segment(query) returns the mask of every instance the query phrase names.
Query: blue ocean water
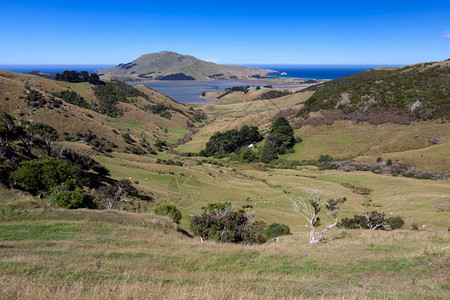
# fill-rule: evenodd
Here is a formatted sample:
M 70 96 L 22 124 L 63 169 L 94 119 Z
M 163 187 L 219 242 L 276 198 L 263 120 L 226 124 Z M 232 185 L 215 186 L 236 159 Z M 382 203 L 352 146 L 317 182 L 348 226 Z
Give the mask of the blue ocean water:
M 54 74 L 61 73 L 66 70 L 85 71 L 91 73 L 97 70 L 112 67 L 115 65 L 73 65 L 65 64 L 63 65 L 0 65 L 0 69 L 18 73 L 26 73 L 37 70 L 46 73 Z
M 322 65 L 304 64 L 300 65 L 276 64 L 260 64 L 258 65 L 246 65 L 249 66 L 265 69 L 270 69 L 278 71 L 281 73 L 285 72 L 288 75 L 272 74 L 267 75 L 270 77 L 305 78 L 308 79 L 335 79 L 348 76 L 357 73 L 365 71 L 379 67 L 400 67 L 404 65 Z

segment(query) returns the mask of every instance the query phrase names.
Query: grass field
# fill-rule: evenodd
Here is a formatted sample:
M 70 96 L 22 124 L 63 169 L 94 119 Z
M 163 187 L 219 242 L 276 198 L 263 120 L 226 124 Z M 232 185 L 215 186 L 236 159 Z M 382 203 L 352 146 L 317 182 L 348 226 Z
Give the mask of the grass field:
M 391 232 L 375 232 L 355 230 L 336 230 L 329 235 L 327 242 L 313 247 L 308 246 L 305 234 L 296 232 L 292 235 L 280 238 L 278 242 L 255 246 L 220 244 L 212 242 L 201 243 L 198 239 L 186 237 L 176 231 L 171 221 L 151 215 L 117 212 L 79 210 L 75 211 L 56 210 L 52 211 L 37 211 L 17 216 L 3 216 L 0 220 L 0 298 L 5 299 L 150 299 L 272 299 L 285 298 L 360 299 L 364 298 L 385 299 L 447 299 L 450 287 L 449 276 L 449 234 L 424 231 L 415 232 L 406 230 Z

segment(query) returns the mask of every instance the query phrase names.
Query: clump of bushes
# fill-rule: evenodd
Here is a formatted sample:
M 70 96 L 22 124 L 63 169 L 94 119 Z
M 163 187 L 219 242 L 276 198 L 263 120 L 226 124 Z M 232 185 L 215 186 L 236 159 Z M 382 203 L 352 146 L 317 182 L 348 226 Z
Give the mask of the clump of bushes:
M 290 233 L 290 229 L 287 225 L 275 223 L 268 225 L 264 230 L 260 231 L 260 233 L 265 235 L 269 238 L 273 238 L 284 235 L 289 235 Z
M 48 156 L 47 158 L 30 160 L 22 163 L 20 168 L 12 173 L 10 177 L 12 181 L 22 189 L 35 195 L 43 192 L 47 192 L 55 186 L 57 186 L 69 180 L 78 180 L 80 174 L 77 169 L 73 167 L 66 162 Z
M 235 211 L 229 202 L 222 202 L 220 203 L 210 203 L 205 207 L 203 207 L 203 213 L 193 217 L 191 220 L 190 228 L 194 234 L 201 237 L 205 240 L 211 240 L 219 242 L 244 243 L 250 244 L 261 243 L 261 234 L 257 233 L 263 228 L 259 228 L 260 223 L 254 222 L 254 216 L 246 214 L 241 211 Z
M 403 219 L 399 216 L 389 217 L 391 218 L 385 218 L 385 213 L 376 211 L 368 212 L 361 215 L 355 215 L 351 218 L 346 217 L 340 220 L 338 227 L 349 229 L 356 229 L 379 230 L 391 230 L 400 229 L 405 223 Z
M 160 215 L 167 216 L 172 219 L 172 221 L 178 224 L 182 217 L 182 214 L 178 208 L 173 204 L 166 203 L 164 204 L 160 204 L 156 206 L 153 210 L 154 214 Z
M 63 208 L 73 209 L 80 208 L 94 208 L 95 206 L 93 201 L 93 197 L 85 193 L 82 188 L 78 187 L 75 182 L 69 181 L 58 186 L 53 187 L 49 194 L 44 198 L 51 203 L 59 206 Z

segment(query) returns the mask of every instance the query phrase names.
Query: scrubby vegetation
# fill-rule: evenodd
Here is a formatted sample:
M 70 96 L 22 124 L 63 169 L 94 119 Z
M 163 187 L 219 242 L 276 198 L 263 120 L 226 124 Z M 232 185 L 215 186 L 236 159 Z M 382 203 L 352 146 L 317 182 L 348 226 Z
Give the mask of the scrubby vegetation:
M 246 214 L 240 211 L 235 211 L 230 203 L 224 202 L 222 203 L 210 203 L 205 207 L 203 207 L 203 212 L 200 214 L 195 216 L 191 219 L 190 228 L 195 235 L 199 236 L 204 240 L 211 240 L 219 242 L 244 243 L 250 244 L 261 243 L 260 235 L 257 232 L 261 229 L 260 224 L 254 221 L 254 216 Z
M 111 117 L 117 117 L 123 114 L 115 105 L 119 102 L 123 102 L 128 103 L 130 102 L 129 98 L 141 96 L 146 97 L 143 93 L 127 84 L 119 80 L 113 80 L 104 84 L 106 85 L 99 85 L 94 88 L 94 92 L 99 102 L 92 105 L 93 110 Z
M 154 207 L 153 212 L 158 215 L 168 216 L 172 221 L 178 224 L 182 218 L 182 214 L 178 208 L 173 204 L 166 203 L 164 204 L 160 204 Z
M 67 102 L 80 107 L 86 108 L 90 108 L 90 106 L 86 101 L 85 99 L 75 92 L 73 91 L 66 90 L 58 93 L 54 93 L 54 96 L 62 99 Z
M 87 155 L 80 154 L 67 147 L 54 149 L 53 144 L 58 137 L 57 131 L 49 125 L 42 123 L 31 123 L 23 122 L 21 126 L 13 117 L 0 111 L 0 182 L 7 187 L 19 189 L 46 200 L 50 203 L 65 208 L 79 208 L 84 207 L 93 208 L 101 205 L 102 191 L 108 190 L 115 195 L 116 201 L 120 201 L 121 195 L 125 193 L 134 197 L 140 196 L 130 182 L 122 180 L 118 181 L 111 179 L 109 170 Z
M 404 164 L 393 164 L 391 160 L 385 161 L 379 158 L 375 164 L 369 164 L 347 159 L 336 160 L 327 154 L 319 158 L 318 165 L 321 170 L 331 169 L 340 170 L 347 172 L 356 171 L 369 171 L 378 174 L 390 174 L 393 176 L 401 175 L 405 177 L 410 177 L 418 179 L 428 179 L 432 180 L 443 179 L 447 179 L 450 175 L 446 172 L 432 172 L 420 170 L 413 166 Z
M 366 109 L 387 108 L 396 108 L 409 112 L 417 118 L 426 120 L 432 118 L 450 118 L 450 104 L 448 100 L 450 81 L 450 68 L 446 65 L 433 65 L 429 63 L 410 66 L 393 70 L 371 70 L 331 81 L 311 88 L 316 91 L 305 103 L 305 107 L 299 112 L 298 116 L 304 116 L 311 112 L 336 108 L 348 113 L 358 111 L 364 114 Z
M 403 219 L 399 216 L 395 216 L 388 218 L 385 217 L 385 213 L 374 210 L 375 211 L 367 212 L 361 215 L 355 215 L 351 218 L 346 217 L 341 220 L 338 225 L 339 227 L 349 229 L 355 229 L 378 230 L 393 230 L 402 228 L 405 223 Z

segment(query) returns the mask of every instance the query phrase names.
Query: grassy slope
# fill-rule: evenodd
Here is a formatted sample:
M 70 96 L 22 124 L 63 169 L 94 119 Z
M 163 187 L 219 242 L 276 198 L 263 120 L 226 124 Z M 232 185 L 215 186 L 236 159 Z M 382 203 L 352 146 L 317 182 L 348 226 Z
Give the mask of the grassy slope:
M 241 92 L 232 92 L 222 97 L 220 96 L 224 95 L 224 91 L 212 92 L 206 93 L 204 98 L 218 101 L 223 102 L 231 103 L 232 102 L 238 102 L 236 103 L 243 102 L 256 101 L 263 94 L 270 91 L 286 91 L 295 92 L 304 89 L 304 87 L 291 88 L 287 85 L 286 88 L 268 88 L 259 86 L 261 87 L 258 91 L 255 87 L 250 87 L 247 93 Z
M 448 88 L 450 84 L 450 60 L 438 62 L 417 64 L 395 69 L 376 69 L 358 73 L 342 78 L 327 82 L 320 86 L 312 88 L 317 91 L 306 104 L 304 113 L 317 111 L 323 109 L 332 109 L 340 107 L 344 110 L 352 111 L 359 110 L 362 114 L 369 108 L 373 107 L 382 108 L 390 108 L 394 107 L 403 109 L 409 112 L 410 107 L 417 101 L 421 104 L 414 112 L 419 119 L 437 118 L 449 118 L 450 111 L 449 92 Z
M 28 85 L 33 89 L 37 90 L 47 97 L 52 93 L 69 89 L 78 93 L 90 103 L 97 101 L 92 90 L 94 86 L 86 83 L 71 83 L 49 80 L 30 75 L 14 73 L 0 70 L 0 109 L 5 111 L 20 119 L 25 119 L 47 123 L 58 130 L 61 135 L 64 131 L 75 137 L 77 132 L 85 134 L 89 129 L 101 139 L 115 143 L 121 150 L 127 146 L 121 136 L 122 133 L 129 133 L 134 140 L 138 141 L 145 137 L 147 141 L 154 143 L 157 139 L 175 141 L 187 132 L 187 123 L 191 121 L 185 116 L 177 112 L 172 112 L 172 117 L 168 119 L 155 114 L 148 114 L 140 108 L 144 105 L 162 103 L 180 110 L 186 114 L 190 114 L 188 107 L 174 101 L 168 97 L 143 86 L 136 87 L 150 97 L 151 103 L 141 97 L 134 99 L 135 103 L 118 103 L 119 108 L 125 112 L 121 118 L 112 118 L 65 102 L 60 108 L 50 109 L 46 108 L 34 109 L 28 106 L 21 97 L 25 96 L 26 89 L 24 85 Z M 112 130 L 116 130 L 120 134 L 115 134 Z M 166 131 L 167 127 L 173 130 Z
M 450 123 L 425 122 L 421 121 L 406 125 L 385 124 L 376 126 L 365 123 L 356 124 L 346 121 L 339 121 L 330 126 L 323 125 L 314 127 L 306 126 L 296 130 L 296 134 L 302 137 L 303 142 L 295 146 L 295 153 L 285 155 L 284 158 L 304 160 L 318 159 L 322 155 L 328 154 L 335 158 L 356 157 L 360 160 L 369 163 L 374 163 L 379 155 L 386 160 L 391 159 L 395 162 L 412 164 L 423 170 L 436 171 L 450 171 Z M 428 141 L 428 136 L 441 135 L 442 145 L 431 145 Z
M 306 298 L 347 299 L 376 298 L 422 299 L 426 296 L 435 299 L 444 299 L 448 296 L 449 282 L 449 267 L 448 234 L 440 233 L 402 231 L 390 232 L 334 231 L 329 237 L 329 242 L 315 247 L 308 246 L 303 235 L 296 234 L 282 238 L 277 242 L 259 246 L 225 245 L 208 242 L 202 244 L 196 239 L 187 238 L 174 231 L 173 226 L 164 219 L 144 214 L 119 213 L 98 211 L 67 211 L 37 212 L 21 216 L 3 217 L 0 221 L 0 299 L 47 299 L 51 298 L 90 299 L 148 299 L 247 299 Z

